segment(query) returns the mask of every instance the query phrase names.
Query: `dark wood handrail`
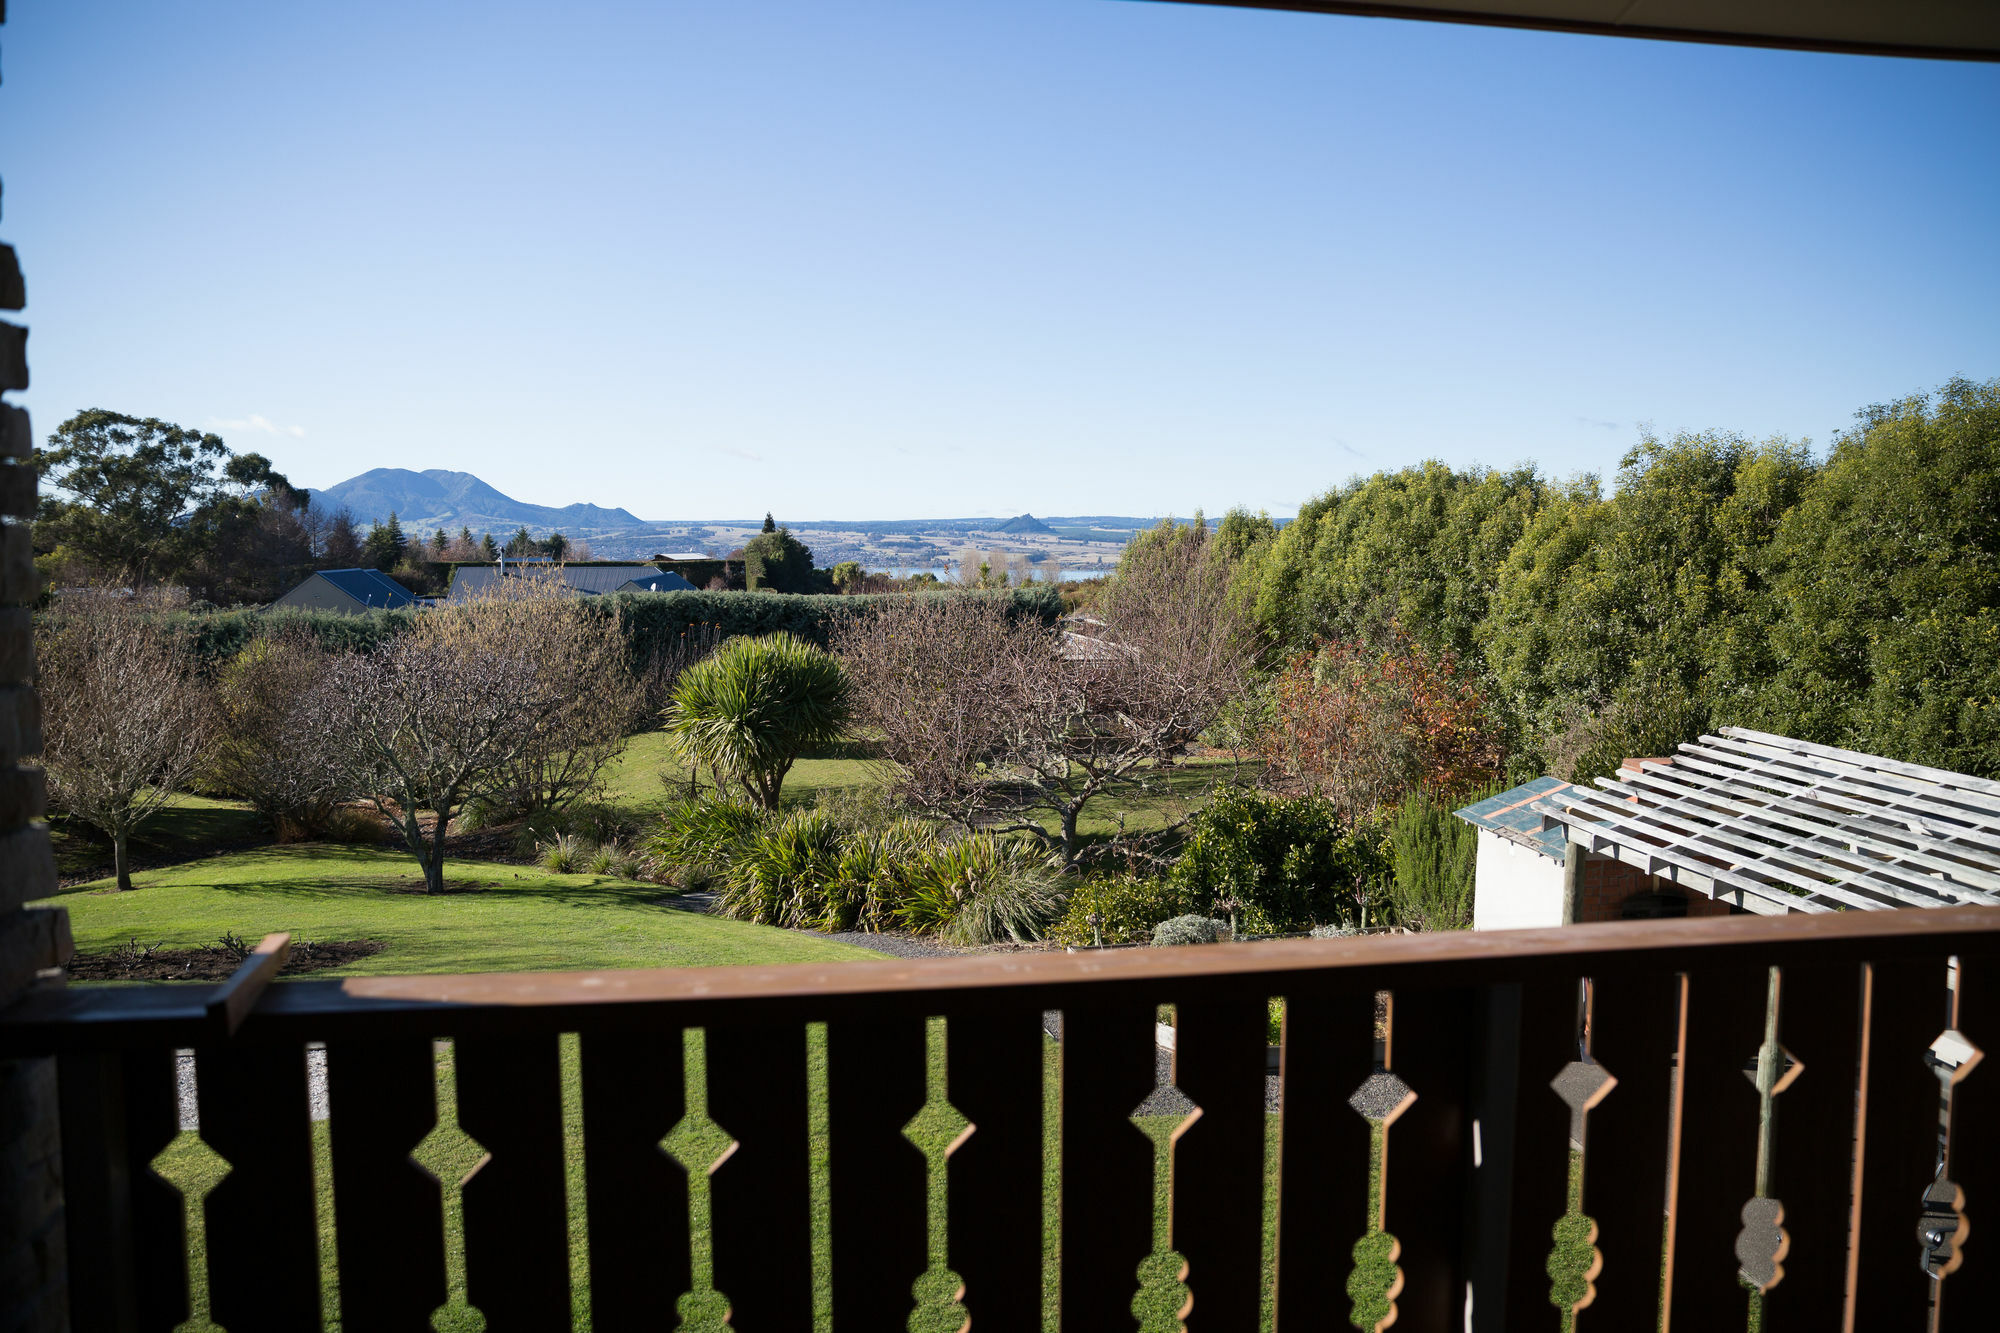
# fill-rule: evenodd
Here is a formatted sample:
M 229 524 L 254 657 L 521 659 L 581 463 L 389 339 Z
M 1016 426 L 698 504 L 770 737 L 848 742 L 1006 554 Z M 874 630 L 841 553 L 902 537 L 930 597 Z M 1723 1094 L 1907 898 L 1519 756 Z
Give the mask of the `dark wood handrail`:
M 1081 993 L 1106 1004 L 1165 991 L 1189 1000 L 1240 990 L 1240 980 L 1257 976 L 1275 996 L 1301 987 L 1317 992 L 1392 989 L 1417 977 L 1428 987 L 1521 980 L 1550 965 L 1588 974 L 1624 963 L 1660 970 L 1725 967 L 1738 960 L 1772 966 L 1808 957 L 1817 963 L 1923 955 L 2000 937 L 2000 908 L 1963 907 L 1920 911 L 1618 922 L 1545 929 L 1270 941 L 1255 944 L 1069 953 L 1013 953 L 956 958 L 771 966 L 377 976 L 288 982 L 263 991 L 235 1034 L 242 1040 L 315 1039 L 361 1031 L 391 1033 L 406 1025 L 439 1036 L 499 1030 L 522 1032 L 657 1021 L 669 1010 L 675 1022 L 812 1020 L 866 1015 L 915 992 L 931 996 L 940 1012 L 1040 1003 L 1053 1009 Z M 217 989 L 175 984 L 149 987 L 57 988 L 30 994 L 0 1013 L 0 1057 L 212 1039 L 211 1012 Z
M 289 957 L 290 933 L 275 932 L 265 936 L 230 976 L 210 991 L 204 1003 L 206 1021 L 214 1040 L 232 1037 L 258 1001 L 269 982 L 277 975 Z

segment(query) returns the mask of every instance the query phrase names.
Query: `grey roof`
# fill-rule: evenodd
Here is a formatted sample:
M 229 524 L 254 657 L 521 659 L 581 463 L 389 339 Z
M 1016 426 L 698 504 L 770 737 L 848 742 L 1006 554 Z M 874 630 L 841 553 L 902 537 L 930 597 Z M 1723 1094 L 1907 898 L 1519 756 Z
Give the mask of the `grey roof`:
M 1730 727 L 1679 748 L 1673 758 L 1633 760 L 1613 778 L 1597 778 L 1594 788 L 1567 785 L 1536 800 L 1534 810 L 1592 851 L 1749 911 L 1770 914 L 2000 903 L 2000 782 L 1743 728 Z
M 353 599 L 371 608 L 396 608 L 414 605 L 416 599 L 410 591 L 373 567 L 317 571 L 312 577 L 324 580 Z
M 534 565 L 518 569 L 515 561 L 509 560 L 505 567 L 505 578 L 527 576 L 558 579 L 571 590 L 583 595 L 594 595 L 623 590 L 625 585 L 634 581 L 662 577 L 662 571 L 650 564 L 588 565 Z M 503 575 L 500 565 L 459 566 L 448 593 L 455 600 L 473 596 L 493 585 Z
M 1544 815 L 1531 807 L 1534 802 L 1567 788 L 1570 784 L 1545 775 L 1455 811 L 1458 818 L 1556 860 L 1563 860 L 1567 843 L 1567 830 L 1560 824 L 1544 829 Z
M 668 571 L 649 574 L 628 581 L 615 590 L 621 592 L 673 592 L 694 590 L 694 585 L 678 573 Z

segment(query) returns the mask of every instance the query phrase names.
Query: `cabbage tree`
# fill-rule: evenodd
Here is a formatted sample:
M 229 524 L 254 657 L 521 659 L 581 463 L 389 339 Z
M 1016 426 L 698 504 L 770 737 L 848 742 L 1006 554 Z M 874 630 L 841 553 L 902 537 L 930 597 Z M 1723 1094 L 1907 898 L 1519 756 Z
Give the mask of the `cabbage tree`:
M 709 767 L 719 786 L 736 783 L 761 809 L 777 809 L 783 782 L 797 758 L 808 749 L 841 738 L 851 715 L 851 686 L 840 661 L 820 647 L 786 633 L 733 640 L 681 674 L 666 714 L 667 734 L 678 755 L 689 765 Z

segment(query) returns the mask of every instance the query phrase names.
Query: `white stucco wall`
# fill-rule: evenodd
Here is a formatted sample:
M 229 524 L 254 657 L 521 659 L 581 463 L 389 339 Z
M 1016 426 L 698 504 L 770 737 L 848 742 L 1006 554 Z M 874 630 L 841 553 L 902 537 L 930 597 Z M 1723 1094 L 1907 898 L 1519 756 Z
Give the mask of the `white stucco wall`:
M 1557 926 L 1562 924 L 1563 864 L 1485 829 L 1478 830 L 1473 927 L 1480 930 Z

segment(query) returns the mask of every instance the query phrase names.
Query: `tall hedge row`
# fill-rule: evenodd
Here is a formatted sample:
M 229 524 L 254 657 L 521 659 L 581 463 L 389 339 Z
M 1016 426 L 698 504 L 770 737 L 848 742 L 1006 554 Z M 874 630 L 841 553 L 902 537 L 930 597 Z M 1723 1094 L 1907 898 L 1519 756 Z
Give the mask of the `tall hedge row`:
M 635 663 L 644 663 L 656 648 L 668 646 L 686 632 L 704 630 L 721 638 L 786 632 L 825 645 L 838 620 L 868 613 L 898 597 L 978 597 L 1006 601 L 1011 616 L 1052 624 L 1062 612 L 1059 590 L 1038 584 L 1029 588 L 987 593 L 951 592 L 847 596 L 837 595 L 728 592 L 622 593 L 580 600 L 579 608 L 600 614 L 616 607 L 625 617 Z M 286 608 L 282 610 L 239 610 L 189 613 L 179 618 L 203 661 L 218 662 L 233 656 L 260 634 L 288 625 L 303 627 L 331 650 L 356 651 L 369 649 L 405 630 L 422 611 L 378 610 L 356 615 Z

